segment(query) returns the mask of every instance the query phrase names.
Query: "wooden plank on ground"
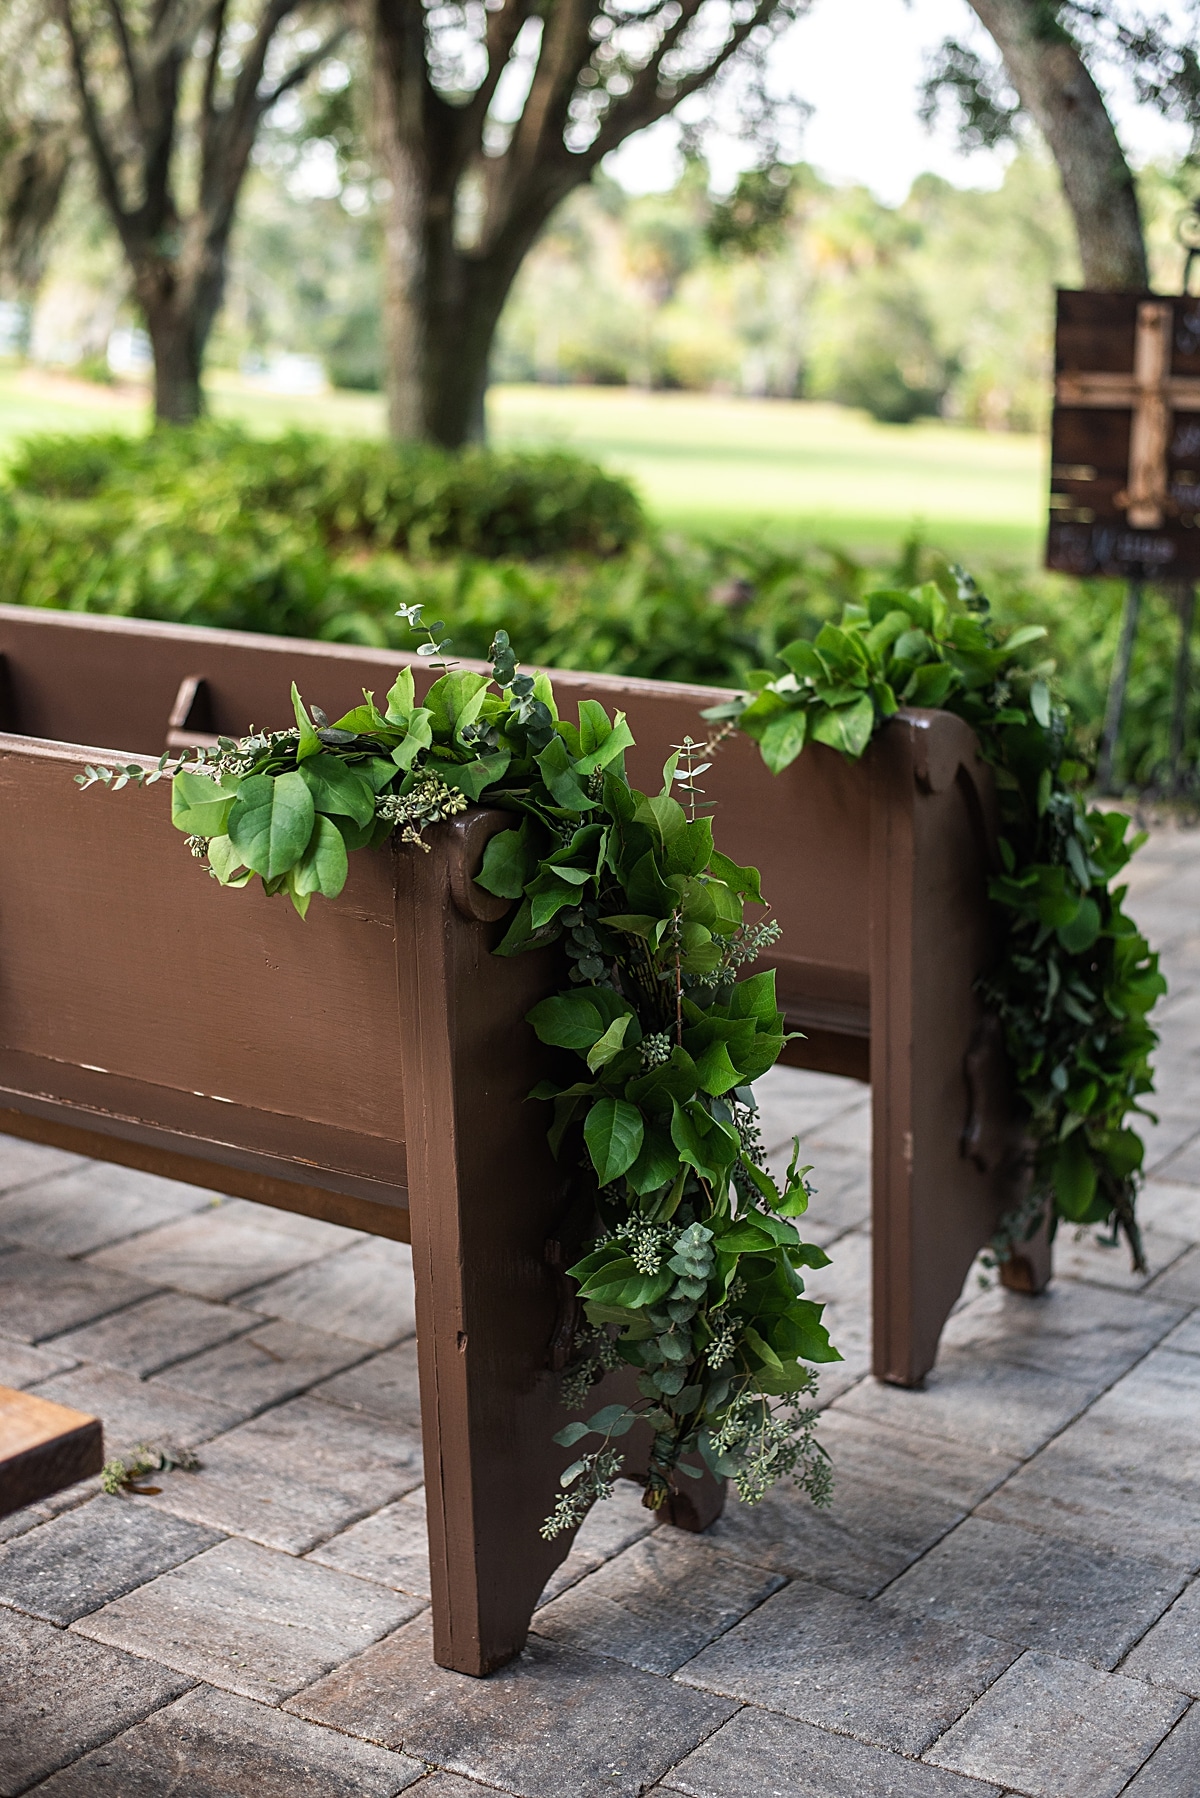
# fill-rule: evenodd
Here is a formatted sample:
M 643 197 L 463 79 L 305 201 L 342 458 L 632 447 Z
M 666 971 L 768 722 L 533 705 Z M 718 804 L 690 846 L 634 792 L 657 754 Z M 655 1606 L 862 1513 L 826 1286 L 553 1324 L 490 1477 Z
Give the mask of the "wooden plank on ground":
M 80 1411 L 19 1391 L 0 1386 L 0 1516 L 5 1516 L 100 1471 L 104 1461 L 101 1421 Z

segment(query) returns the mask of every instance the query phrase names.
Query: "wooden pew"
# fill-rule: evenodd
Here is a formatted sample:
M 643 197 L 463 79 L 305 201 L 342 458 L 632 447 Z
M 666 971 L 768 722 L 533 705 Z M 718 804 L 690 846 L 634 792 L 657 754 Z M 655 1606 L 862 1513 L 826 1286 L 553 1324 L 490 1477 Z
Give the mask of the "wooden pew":
M 0 606 L 0 838 L 7 878 L 0 892 L 0 1129 L 414 1243 L 438 1661 L 483 1672 L 519 1650 L 536 1595 L 566 1547 L 536 1538 L 565 1456 L 546 1445 L 560 1420 L 545 1363 L 556 1292 L 543 1250 L 562 1203 L 538 1108 L 521 1102 L 538 1073 L 538 1047 L 518 1020 L 554 979 L 550 957 L 492 957 L 504 909 L 472 881 L 488 836 L 510 820 L 477 810 L 439 831 L 435 853 L 354 856 L 344 897 L 300 919 L 256 889 L 229 895 L 199 873 L 168 823 L 167 788 L 80 796 L 70 777 L 82 764 L 291 722 L 290 681 L 334 717 L 369 687 L 382 694 L 402 660 L 430 679 L 424 660 L 351 647 Z M 796 1062 L 873 1082 L 874 1370 L 884 1379 L 916 1385 L 934 1361 L 939 1333 L 974 1256 L 1014 1197 L 1004 1062 L 972 989 L 992 950 L 985 888 L 994 838 L 991 783 L 971 732 L 949 713 L 902 712 L 856 766 L 817 746 L 777 780 L 747 739 L 731 739 L 706 780 L 724 851 L 756 866 L 785 935 L 773 955 Z M 627 712 L 639 746 L 629 760 L 634 780 L 656 788 L 669 746 L 699 733 L 714 690 L 561 672 L 553 677 L 564 707 L 587 695 Z M 689 1522 L 702 1525 L 720 1501 L 707 1492 Z M 1032 1254 L 1023 1281 L 1034 1288 L 1049 1270 Z
M 0 1517 L 6 1516 L 99 1472 L 103 1464 L 103 1445 L 101 1421 L 74 1409 L 19 1391 L 0 1386 Z

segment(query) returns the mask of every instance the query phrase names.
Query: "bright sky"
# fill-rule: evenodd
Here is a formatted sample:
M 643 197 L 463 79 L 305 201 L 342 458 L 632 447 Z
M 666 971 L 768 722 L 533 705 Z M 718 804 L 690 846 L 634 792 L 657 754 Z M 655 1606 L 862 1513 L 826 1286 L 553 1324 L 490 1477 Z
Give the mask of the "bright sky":
M 1000 182 L 1004 161 L 1003 155 L 959 152 L 949 121 L 928 132 L 915 117 L 926 55 L 948 35 L 986 50 L 988 42 L 965 0 L 815 0 L 811 10 L 777 46 L 773 71 L 781 91 L 793 90 L 814 107 L 799 152 L 828 176 L 864 182 L 882 199 L 895 204 L 905 196 L 916 174 L 932 170 L 961 185 L 992 186 Z M 628 141 L 605 164 L 628 189 L 645 192 L 671 185 L 675 172 L 675 127 L 668 121 Z M 1184 149 L 1187 136 L 1134 104 L 1127 92 L 1109 95 L 1127 153 L 1137 162 Z M 713 172 L 722 185 L 730 183 L 746 152 L 734 139 L 715 145 Z

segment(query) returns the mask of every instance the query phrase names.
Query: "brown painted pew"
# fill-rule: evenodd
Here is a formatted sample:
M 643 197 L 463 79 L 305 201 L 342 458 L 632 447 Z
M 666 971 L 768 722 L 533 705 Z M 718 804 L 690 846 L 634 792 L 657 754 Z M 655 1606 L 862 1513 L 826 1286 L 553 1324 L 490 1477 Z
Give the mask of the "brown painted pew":
M 47 1497 L 99 1472 L 104 1462 L 101 1421 L 80 1411 L 19 1391 L 0 1386 L 0 1518 Z
M 438 1661 L 481 1673 L 519 1649 L 537 1593 L 567 1546 L 537 1539 L 563 1456 L 546 1445 L 561 1419 L 545 1364 L 557 1293 L 543 1252 L 561 1203 L 537 1108 L 521 1103 L 537 1072 L 537 1046 L 518 1021 L 553 977 L 549 959 L 492 957 L 502 906 L 473 884 L 485 841 L 506 817 L 475 811 L 442 830 L 434 853 L 356 856 L 343 898 L 312 907 L 306 924 L 253 888 L 232 896 L 201 876 L 167 822 L 167 789 L 80 796 L 71 778 L 83 761 L 139 754 L 291 721 L 290 682 L 334 717 L 368 688 L 386 691 L 399 659 L 395 652 L 0 607 L 0 853 L 0 1129 L 413 1242 Z M 901 713 L 856 767 L 818 746 L 776 780 L 745 738 L 725 744 L 707 781 L 726 853 L 756 865 L 785 934 L 774 955 L 796 1063 L 872 1080 L 875 1372 L 902 1385 L 921 1381 L 971 1261 L 1012 1198 L 1004 1066 L 971 989 L 991 950 L 985 892 L 992 836 L 990 780 L 968 728 L 948 713 Z M 565 706 L 588 694 L 628 713 L 639 747 L 630 760 L 634 780 L 656 786 L 669 745 L 699 734 L 712 690 L 562 672 L 553 678 Z M 720 1496 L 698 1488 L 693 1527 L 714 1514 Z M 1031 1256 L 1024 1284 L 1045 1278 Z

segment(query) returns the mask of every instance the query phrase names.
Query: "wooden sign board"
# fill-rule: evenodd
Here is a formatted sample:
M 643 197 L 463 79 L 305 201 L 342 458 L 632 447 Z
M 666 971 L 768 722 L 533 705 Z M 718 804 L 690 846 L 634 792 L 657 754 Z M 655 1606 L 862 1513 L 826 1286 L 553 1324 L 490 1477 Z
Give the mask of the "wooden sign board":
M 1046 567 L 1072 574 L 1194 579 L 1200 572 L 1200 298 L 1063 290 L 1058 293 L 1049 532 Z

